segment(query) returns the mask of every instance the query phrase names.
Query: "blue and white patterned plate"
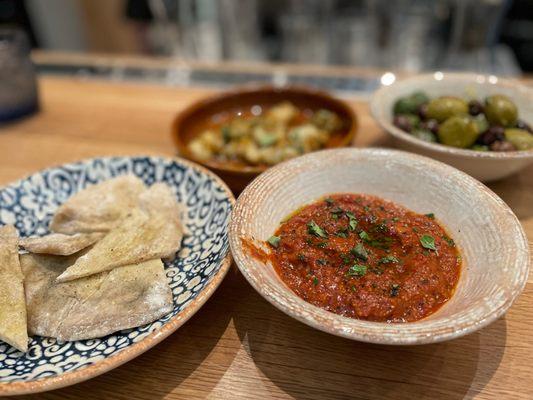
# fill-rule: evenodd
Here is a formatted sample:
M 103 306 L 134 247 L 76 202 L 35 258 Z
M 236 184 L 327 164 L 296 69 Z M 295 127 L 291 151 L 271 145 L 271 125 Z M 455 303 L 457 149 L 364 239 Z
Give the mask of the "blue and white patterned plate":
M 26 393 L 55 389 L 85 380 L 105 372 L 133 358 L 164 339 L 192 316 L 205 302 L 219 285 L 229 268 L 230 262 L 228 239 L 228 225 L 234 198 L 227 186 L 214 174 L 195 164 L 177 158 L 140 157 L 125 157 L 95 158 L 44 170 L 0 189 L 0 225 L 14 224 L 21 236 L 44 235 L 55 210 L 73 194 L 88 186 L 119 175 L 133 173 L 149 185 L 162 181 L 173 189 L 179 201 L 186 205 L 188 213 L 187 230 L 179 256 L 171 263 L 165 263 L 166 273 L 173 292 L 174 304 L 173 312 L 151 324 L 123 331 L 98 339 L 59 343 L 54 338 L 32 337 L 28 352 L 23 354 L 0 340 L 0 395 Z

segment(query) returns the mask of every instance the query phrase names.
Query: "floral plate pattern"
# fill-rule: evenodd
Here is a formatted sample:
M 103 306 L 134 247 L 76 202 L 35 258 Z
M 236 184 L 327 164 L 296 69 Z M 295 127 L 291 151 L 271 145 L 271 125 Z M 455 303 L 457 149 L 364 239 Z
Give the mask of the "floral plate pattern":
M 179 255 L 173 262 L 165 263 L 166 275 L 173 293 L 174 311 L 151 324 L 118 332 L 98 339 L 59 343 L 56 339 L 34 336 L 31 340 L 28 351 L 25 355 L 0 340 L 0 395 L 45 391 L 65 386 L 85 380 L 105 372 L 135 357 L 167 337 L 193 315 L 211 295 L 225 276 L 230 264 L 228 237 L 228 224 L 234 199 L 228 188 L 216 175 L 193 163 L 176 158 L 138 156 L 140 157 L 115 157 L 90 159 L 44 170 L 0 189 L 0 225 L 14 224 L 21 236 L 42 235 L 48 233 L 48 226 L 56 208 L 75 193 L 88 186 L 119 175 L 134 174 L 149 185 L 162 181 L 171 187 L 179 201 L 187 207 L 186 232 Z

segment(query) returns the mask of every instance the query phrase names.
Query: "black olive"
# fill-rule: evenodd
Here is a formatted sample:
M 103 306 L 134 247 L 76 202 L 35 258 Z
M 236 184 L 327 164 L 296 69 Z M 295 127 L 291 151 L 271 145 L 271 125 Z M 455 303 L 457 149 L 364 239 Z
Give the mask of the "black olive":
M 482 104 L 478 101 L 476 100 L 471 100 L 468 104 L 469 114 L 473 116 L 476 116 L 484 112 L 484 108 Z
M 514 145 L 507 141 L 503 140 L 499 140 L 494 142 L 490 145 L 490 149 L 493 151 L 500 152 L 511 151 L 515 151 L 517 150 Z
M 418 112 L 418 116 L 423 120 L 427 119 L 427 116 L 428 104 L 426 103 L 419 105 L 417 112 Z
M 429 119 L 420 123 L 420 128 L 424 130 L 428 130 L 435 134 L 437 134 L 438 133 L 439 125 L 438 121 L 434 119 Z
M 495 125 L 490 127 L 484 132 L 478 138 L 477 142 L 484 145 L 490 145 L 497 141 L 502 141 L 505 139 L 504 128 L 497 125 Z
M 411 132 L 418 122 L 418 118 L 414 115 L 406 115 L 400 114 L 402 115 L 396 115 L 394 118 L 393 122 L 395 126 L 407 132 Z

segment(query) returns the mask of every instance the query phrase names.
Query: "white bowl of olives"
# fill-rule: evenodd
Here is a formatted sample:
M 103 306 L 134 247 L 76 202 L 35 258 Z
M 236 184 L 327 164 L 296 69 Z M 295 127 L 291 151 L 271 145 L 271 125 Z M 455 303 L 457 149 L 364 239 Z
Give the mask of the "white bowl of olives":
M 437 159 L 464 171 L 481 181 L 491 181 L 503 178 L 516 172 L 533 162 L 533 91 L 518 82 L 491 76 L 472 74 L 435 72 L 437 73 L 417 76 L 398 81 L 389 86 L 384 86 L 375 93 L 371 102 L 372 114 L 378 122 L 392 137 L 398 147 Z

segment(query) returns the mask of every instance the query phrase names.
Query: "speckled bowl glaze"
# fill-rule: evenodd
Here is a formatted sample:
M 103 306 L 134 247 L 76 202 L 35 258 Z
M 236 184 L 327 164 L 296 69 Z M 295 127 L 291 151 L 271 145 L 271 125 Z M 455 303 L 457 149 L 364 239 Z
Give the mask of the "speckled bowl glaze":
M 173 294 L 174 308 L 171 313 L 149 324 L 131 329 L 120 331 L 102 338 L 60 343 L 55 339 L 36 336 L 31 338 L 28 351 L 25 355 L 0 340 L 0 396 L 37 392 L 55 389 L 83 381 L 108 371 L 143 353 L 164 339 L 186 322 L 207 300 L 216 289 L 229 269 L 231 259 L 229 253 L 228 224 L 234 199 L 228 187 L 213 173 L 193 163 L 176 158 L 139 156 L 135 157 L 115 157 L 90 159 L 41 171 L 19 181 L 0 188 L 0 225 L 14 224 L 22 236 L 47 234 L 50 220 L 56 208 L 73 194 L 88 186 L 119 175 L 134 174 L 149 185 L 159 182 L 165 182 L 187 208 L 187 228 L 178 257 L 173 262 L 165 262 L 166 275 Z
M 533 162 L 533 150 L 508 152 L 484 152 L 457 148 L 423 141 L 416 138 L 393 125 L 393 105 L 397 99 L 418 90 L 426 92 L 431 98 L 446 95 L 482 99 L 493 94 L 503 94 L 508 96 L 514 101 L 518 108 L 520 118 L 533 125 L 533 90 L 516 81 L 508 80 L 493 76 L 462 73 L 437 73 L 416 76 L 398 81 L 389 86 L 384 86 L 374 93 L 371 102 L 371 113 L 384 130 L 391 135 L 395 143 L 399 148 L 424 155 L 441 161 L 460 169 L 479 180 L 487 182 L 500 179 L 517 172 Z
M 420 156 L 395 150 L 375 149 L 340 149 L 321 151 L 283 163 L 263 173 L 246 188 L 237 201 L 230 224 L 230 244 L 234 260 L 245 277 L 256 290 L 277 308 L 300 321 L 331 334 L 366 342 L 395 345 L 409 345 L 439 342 L 456 338 L 478 330 L 502 316 L 520 293 L 526 283 L 530 261 L 528 243 L 520 223 L 506 204 L 484 185 L 462 172 L 442 163 Z M 419 213 L 434 213 L 456 242 L 465 262 L 455 294 L 435 313 L 420 321 L 408 323 L 382 323 L 346 318 L 314 306 L 301 299 L 284 284 L 270 265 L 266 265 L 250 255 L 242 245 L 241 238 L 264 241 L 274 233 L 281 220 L 299 207 L 329 194 L 342 192 L 371 194 L 394 202 Z

